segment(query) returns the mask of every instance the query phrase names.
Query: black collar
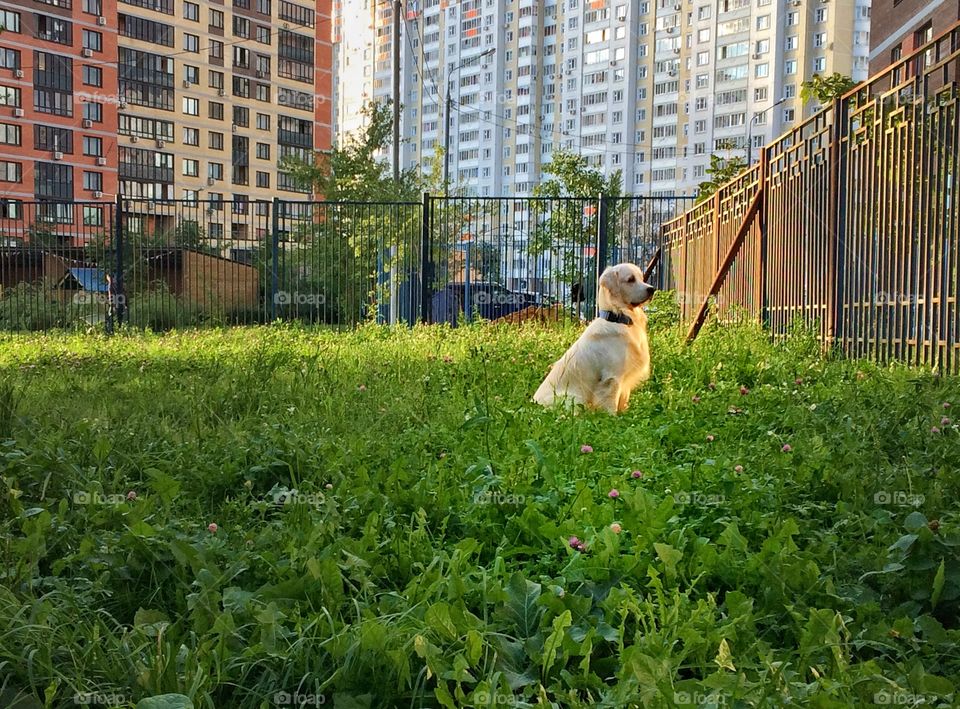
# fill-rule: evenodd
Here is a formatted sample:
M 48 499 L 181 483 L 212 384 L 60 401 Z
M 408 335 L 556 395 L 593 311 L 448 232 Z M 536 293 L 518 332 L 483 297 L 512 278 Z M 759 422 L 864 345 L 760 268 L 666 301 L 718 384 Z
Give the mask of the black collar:
M 613 323 L 623 324 L 629 326 L 633 324 L 632 319 L 626 315 L 620 312 L 616 312 L 605 310 L 600 310 L 598 314 L 599 317 Z

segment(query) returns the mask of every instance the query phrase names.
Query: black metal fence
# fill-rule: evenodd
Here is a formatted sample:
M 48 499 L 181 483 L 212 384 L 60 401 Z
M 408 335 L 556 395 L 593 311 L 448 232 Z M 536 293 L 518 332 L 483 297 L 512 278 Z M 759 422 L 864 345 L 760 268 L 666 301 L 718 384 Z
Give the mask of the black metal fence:
M 369 321 L 385 323 L 445 322 L 455 325 L 465 319 L 497 319 L 530 307 L 554 307 L 560 316 L 576 317 L 593 314 L 597 273 L 608 264 L 623 261 L 646 264 L 659 247 L 661 225 L 684 210 L 688 197 L 508 198 L 424 197 L 421 202 L 384 203 L 272 201 L 265 202 L 121 200 L 117 203 L 6 203 L 0 225 L 0 330 L 137 327 L 158 330 L 207 325 L 252 324 L 289 320 L 341 328 Z

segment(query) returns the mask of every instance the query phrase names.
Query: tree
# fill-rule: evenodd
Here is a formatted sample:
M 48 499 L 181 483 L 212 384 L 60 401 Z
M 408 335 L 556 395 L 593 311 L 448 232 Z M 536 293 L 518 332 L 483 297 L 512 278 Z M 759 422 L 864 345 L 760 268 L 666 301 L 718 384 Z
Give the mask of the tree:
M 809 80 L 802 82 L 801 87 L 800 97 L 804 104 L 808 103 L 811 99 L 816 99 L 820 104 L 825 106 L 843 95 L 859 83 L 849 77 L 836 72 L 827 77 L 816 74 Z
M 710 177 L 698 185 L 698 191 L 696 203 L 700 203 L 710 197 L 724 185 L 742 173 L 746 167 L 745 161 L 739 157 L 725 159 L 713 153 L 710 157 L 710 167 L 704 171 Z
M 589 166 L 585 157 L 565 150 L 560 150 L 553 153 L 550 163 L 543 168 L 544 173 L 551 176 L 535 188 L 534 196 L 551 200 L 534 202 L 531 211 L 531 229 L 530 250 L 535 257 L 546 257 L 555 280 L 571 287 L 575 284 L 580 284 L 585 294 L 595 293 L 596 247 L 600 213 L 598 201 L 601 194 L 606 198 L 607 234 L 614 235 L 613 227 L 620 219 L 625 207 L 622 199 L 622 173 L 619 169 L 608 176 Z

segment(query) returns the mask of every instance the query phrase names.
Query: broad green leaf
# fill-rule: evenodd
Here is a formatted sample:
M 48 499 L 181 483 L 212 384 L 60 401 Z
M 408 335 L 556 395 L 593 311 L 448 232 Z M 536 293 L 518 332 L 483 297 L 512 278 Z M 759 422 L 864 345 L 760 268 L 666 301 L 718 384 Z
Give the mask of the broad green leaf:
M 507 585 L 507 598 L 505 609 L 508 618 L 513 624 L 520 638 L 531 638 L 537 631 L 543 610 L 538 604 L 541 593 L 541 585 L 526 579 L 521 573 L 518 572 L 512 575 Z
M 683 553 L 670 545 L 657 542 L 658 543 L 654 543 L 654 548 L 658 556 L 664 564 L 667 579 L 671 580 L 675 578 L 677 573 L 677 564 L 683 559 Z
M 927 519 L 925 515 L 917 510 L 908 515 L 904 522 L 904 527 L 911 532 L 915 532 L 924 527 L 927 526 Z
M 572 624 L 572 616 L 570 610 L 565 610 L 562 614 L 554 618 L 552 624 L 552 631 L 545 642 L 543 658 L 541 664 L 542 673 L 545 678 L 548 674 L 557 658 L 558 650 L 562 643 L 566 629 Z
M 933 582 L 933 586 L 931 598 L 931 605 L 935 610 L 943 591 L 945 580 L 945 560 L 941 560 Z
M 736 668 L 733 663 L 732 656 L 727 640 L 725 638 L 720 641 L 718 653 L 715 659 L 716 664 L 721 668 L 736 672 Z
M 425 621 L 429 627 L 435 631 L 442 637 L 448 640 L 456 640 L 460 635 L 454 622 L 452 621 L 449 606 L 446 602 L 440 601 L 430 606 L 425 613 Z

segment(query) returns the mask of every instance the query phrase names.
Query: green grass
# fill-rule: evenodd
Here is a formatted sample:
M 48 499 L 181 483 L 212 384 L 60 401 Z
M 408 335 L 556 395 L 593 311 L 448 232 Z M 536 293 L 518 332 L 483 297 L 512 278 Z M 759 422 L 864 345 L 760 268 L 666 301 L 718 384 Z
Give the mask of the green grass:
M 0 337 L 0 705 L 75 707 L 77 699 L 128 706 L 157 695 L 184 694 L 197 707 L 236 709 L 319 703 L 340 707 L 593 706 L 859 707 L 885 704 L 955 706 L 954 688 L 960 677 L 959 433 L 944 402 L 960 407 L 958 381 L 913 369 L 825 359 L 804 333 L 773 345 L 754 327 L 708 327 L 692 348 L 666 315 L 653 318 L 654 376 L 622 416 L 544 410 L 528 401 L 547 368 L 577 333 L 571 328 L 362 329 L 350 334 L 271 328 L 119 336 L 41 335 Z

